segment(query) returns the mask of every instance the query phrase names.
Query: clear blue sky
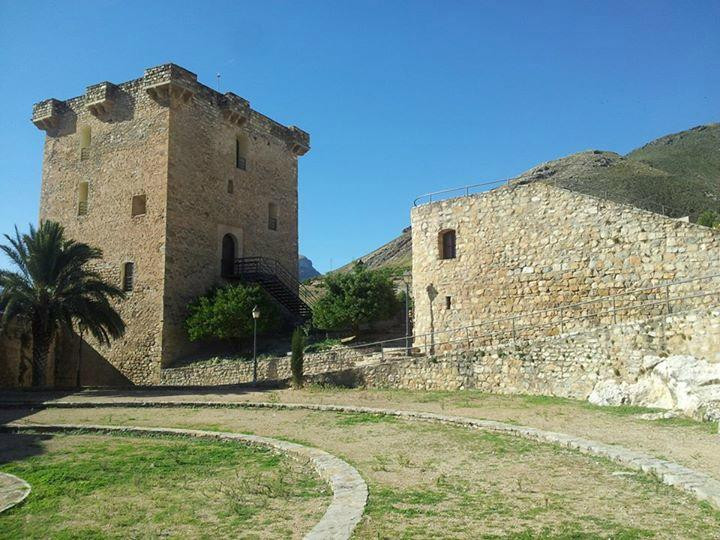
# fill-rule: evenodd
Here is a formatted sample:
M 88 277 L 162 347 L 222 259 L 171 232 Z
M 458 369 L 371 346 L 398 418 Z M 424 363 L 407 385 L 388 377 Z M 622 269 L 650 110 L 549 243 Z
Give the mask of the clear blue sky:
M 15 223 L 23 227 L 37 219 L 43 135 L 30 121 L 32 103 L 50 97 L 65 99 L 84 93 L 85 86 L 105 80 L 120 82 L 141 76 L 145 67 L 173 61 L 197 73 L 201 81 L 212 86 L 220 71 L 222 92 L 230 90 L 250 100 L 252 107 L 281 122 L 300 126 L 312 135 L 312 150 L 300 160 L 300 247 L 322 272 L 336 267 L 390 240 L 409 224 L 409 209 L 416 194 L 516 174 L 539 162 L 593 147 L 624 153 L 660 135 L 720 119 L 720 1 L 697 1 L 434 1 L 206 1 L 42 1 L 0 0 L 0 232 L 10 232 Z

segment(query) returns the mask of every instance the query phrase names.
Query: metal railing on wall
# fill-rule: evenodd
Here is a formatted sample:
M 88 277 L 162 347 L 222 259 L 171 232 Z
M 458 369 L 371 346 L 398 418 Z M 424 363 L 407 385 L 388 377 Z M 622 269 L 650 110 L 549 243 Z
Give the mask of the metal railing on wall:
M 699 213 L 707 208 L 701 208 L 683 209 L 658 201 L 652 196 L 622 201 L 614 199 L 614 193 L 608 190 L 600 190 L 594 189 L 592 193 L 585 191 L 586 185 L 578 181 L 568 180 L 536 179 L 500 179 L 432 192 L 421 195 L 415 198 L 413 203 L 415 207 L 434 202 L 473 195 L 488 193 L 502 187 L 509 186 L 523 186 L 538 182 L 546 184 L 573 193 L 581 193 L 601 200 L 605 200 L 638 208 L 647 211 L 677 218 Z M 693 190 L 688 189 L 675 193 L 675 197 L 696 194 Z
M 586 331 L 605 325 L 638 321 L 659 316 L 664 316 L 704 307 L 710 308 L 720 306 L 720 273 L 648 286 L 614 295 L 604 296 L 581 302 L 561 305 L 545 309 L 511 315 L 456 328 L 439 330 L 423 334 L 418 334 L 351 346 L 340 349 L 346 358 L 348 353 L 356 352 L 359 359 L 374 355 L 384 360 L 391 351 L 405 357 L 412 354 L 429 355 L 450 351 L 461 351 L 502 344 Z

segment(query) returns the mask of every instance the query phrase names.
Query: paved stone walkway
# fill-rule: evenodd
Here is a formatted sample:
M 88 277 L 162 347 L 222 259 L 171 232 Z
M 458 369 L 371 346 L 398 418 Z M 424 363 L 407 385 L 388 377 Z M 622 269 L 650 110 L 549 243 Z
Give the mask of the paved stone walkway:
M 367 486 L 357 470 L 341 459 L 321 450 L 286 441 L 253 435 L 224 432 L 215 432 L 185 429 L 71 424 L 43 424 L 9 423 L 4 426 L 14 431 L 66 432 L 87 431 L 100 433 L 117 432 L 141 435 L 155 435 L 159 434 L 212 439 L 238 441 L 243 443 L 268 447 L 305 462 L 311 463 L 316 471 L 330 486 L 333 492 L 332 501 L 322 518 L 305 537 L 306 540 L 345 540 L 349 538 L 362 517 L 368 495 Z M 0 502 L 4 493 L 0 490 Z M 21 479 L 13 478 L 24 483 Z M 29 486 L 25 483 L 29 493 Z
M 490 430 L 562 446 L 588 454 L 607 458 L 630 468 L 654 475 L 664 483 L 690 493 L 700 500 L 706 501 L 716 508 L 720 510 L 720 481 L 708 475 L 669 461 L 660 459 L 616 445 L 606 444 L 570 435 L 496 421 L 424 412 L 354 406 L 296 403 L 195 401 L 149 400 L 114 400 L 110 401 L 89 400 L 85 401 L 55 401 L 33 404 L 32 408 L 101 408 L 166 407 L 170 408 L 197 407 L 238 408 L 264 408 L 364 413 L 388 415 L 433 422 L 458 425 L 471 428 Z M 19 402 L 10 406 L 22 406 Z
M 27 482 L 13 475 L 0 472 L 0 512 L 7 510 L 23 501 L 31 493 L 31 487 Z

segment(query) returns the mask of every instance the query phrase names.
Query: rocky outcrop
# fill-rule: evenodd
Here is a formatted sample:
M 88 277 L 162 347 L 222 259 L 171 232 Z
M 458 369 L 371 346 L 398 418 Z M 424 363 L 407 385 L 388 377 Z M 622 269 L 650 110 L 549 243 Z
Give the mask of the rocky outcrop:
M 314 268 L 312 261 L 303 255 L 299 255 L 298 264 L 298 270 L 299 280 L 302 282 L 315 277 L 322 275 L 318 270 Z
M 672 410 L 691 416 L 720 421 L 720 364 L 712 363 L 690 356 L 672 356 L 665 358 L 654 356 L 645 356 L 643 363 L 644 370 L 635 384 L 611 379 L 598 382 L 587 400 L 596 405 L 620 405 L 625 404 Z
M 337 272 L 342 272 L 351 270 L 357 262 L 362 261 L 366 268 L 373 270 L 388 267 L 410 267 L 412 259 L 412 240 L 411 227 L 406 227 L 399 236 L 370 253 L 357 259 L 338 269 Z

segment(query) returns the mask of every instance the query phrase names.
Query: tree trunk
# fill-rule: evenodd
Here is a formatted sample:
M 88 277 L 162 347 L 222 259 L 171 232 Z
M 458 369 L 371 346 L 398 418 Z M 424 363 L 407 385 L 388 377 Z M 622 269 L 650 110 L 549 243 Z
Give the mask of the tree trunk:
M 28 351 L 31 347 L 31 337 L 27 332 L 22 332 L 20 339 L 21 346 L 20 353 L 20 360 L 18 374 L 18 386 L 23 388 L 25 381 L 25 374 L 32 365 L 32 358 Z
M 82 362 L 82 358 L 83 336 L 83 332 L 79 330 L 79 337 L 78 358 L 76 374 L 76 387 L 79 388 L 81 387 L 80 383 Z
M 46 321 L 37 319 L 32 322 L 33 345 L 32 346 L 33 359 L 32 364 L 32 387 L 42 387 L 46 385 L 46 371 L 52 338 L 52 333 Z

